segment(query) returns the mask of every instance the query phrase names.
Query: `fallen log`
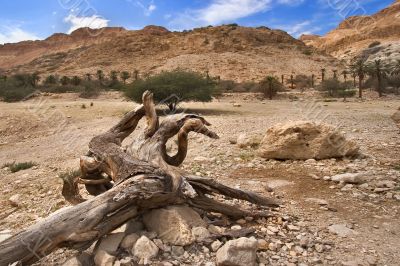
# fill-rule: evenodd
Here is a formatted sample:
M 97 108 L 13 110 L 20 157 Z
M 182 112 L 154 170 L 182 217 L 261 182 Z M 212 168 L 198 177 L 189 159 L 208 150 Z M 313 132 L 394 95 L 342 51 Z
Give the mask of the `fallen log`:
M 27 265 L 34 263 L 59 248 L 66 247 L 78 250 L 85 250 L 95 241 L 148 210 L 174 204 L 185 204 L 209 212 L 221 213 L 234 218 L 249 216 L 261 216 L 265 217 L 270 215 L 265 208 L 261 211 L 247 210 L 214 200 L 211 196 L 216 195 L 248 201 L 259 206 L 272 207 L 278 206 L 277 201 L 263 197 L 251 192 L 231 188 L 217 182 L 211 178 L 187 175 L 178 168 L 186 157 L 188 145 L 188 133 L 193 132 L 203 134 L 211 138 L 218 138 L 217 134 L 207 128 L 210 124 L 201 116 L 184 114 L 168 116 L 160 123 L 155 111 L 152 94 L 146 91 L 143 96 L 143 104 L 123 117 L 119 123 L 103 134 L 95 137 L 90 141 L 88 155 L 80 157 L 81 176 L 71 177 L 64 180 L 62 193 L 66 200 L 75 206 L 66 207 L 5 241 L 0 243 L 0 265 L 7 265 L 17 262 Z M 138 123 L 145 116 L 147 120 L 147 125 L 143 133 L 125 150 L 121 147 L 122 141 L 134 131 Z M 166 153 L 166 142 L 177 134 L 178 140 L 178 152 L 173 157 Z M 79 184 L 84 184 L 88 193 L 96 197 L 85 199 L 81 196 Z

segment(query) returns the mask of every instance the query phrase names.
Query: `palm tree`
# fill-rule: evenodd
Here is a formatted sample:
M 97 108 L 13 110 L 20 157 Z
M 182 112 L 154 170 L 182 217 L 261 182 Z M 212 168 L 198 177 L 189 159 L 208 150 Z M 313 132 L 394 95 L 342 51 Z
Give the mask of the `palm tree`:
M 76 86 L 80 85 L 81 81 L 81 79 L 77 76 L 73 76 L 71 80 L 71 83 Z
M 321 81 L 323 82 L 325 79 L 325 74 L 326 70 L 327 69 L 323 68 L 321 70 Z
M 373 64 L 369 66 L 369 67 L 371 74 L 376 76 L 377 80 L 377 89 L 379 94 L 379 98 L 383 96 L 383 92 L 382 83 L 384 76 L 386 76 L 389 71 L 388 70 L 386 65 L 382 63 L 382 60 L 380 59 L 376 60 L 375 60 Z
M 337 79 L 337 74 L 338 70 L 333 70 L 333 78 L 336 79 Z
M 110 72 L 110 77 L 111 81 L 116 82 L 118 81 L 118 72 L 114 70 Z
M 363 60 L 360 59 L 351 65 L 351 69 L 355 72 L 359 79 L 359 98 L 363 98 L 362 97 L 363 81 L 367 72 L 367 67 Z
M 92 78 L 92 74 L 88 73 L 85 74 L 86 78 L 87 81 L 91 81 Z
M 353 76 L 353 86 L 355 89 L 356 85 L 356 82 L 357 72 L 353 70 L 350 71 L 352 78 Z
M 291 74 L 290 81 L 291 85 L 291 89 L 294 89 L 294 79 L 293 74 Z
M 69 84 L 68 83 L 70 82 L 70 80 L 67 76 L 63 76 L 60 80 L 61 85 L 65 86 Z
M 311 76 L 311 87 L 314 88 L 314 82 L 315 76 L 313 73 Z
M 96 75 L 98 80 L 101 81 L 104 79 L 104 74 L 102 70 L 97 70 Z
M 346 81 L 347 83 L 347 75 L 350 73 L 346 70 L 344 70 L 340 73 L 343 75 L 345 83 Z
M 126 80 L 130 78 L 130 76 L 129 72 L 125 71 L 122 71 L 124 72 L 121 72 L 120 77 L 123 81 L 124 84 L 126 84 Z

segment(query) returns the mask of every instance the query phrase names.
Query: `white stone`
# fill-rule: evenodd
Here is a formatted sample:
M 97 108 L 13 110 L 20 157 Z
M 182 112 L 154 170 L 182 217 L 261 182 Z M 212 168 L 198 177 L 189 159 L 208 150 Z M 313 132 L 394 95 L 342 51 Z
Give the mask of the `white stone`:
M 346 237 L 357 233 L 353 230 L 349 228 L 344 224 L 335 224 L 330 226 L 329 225 L 328 229 L 331 233 L 335 234 L 341 237 Z
M 138 258 L 142 260 L 143 259 L 148 260 L 153 258 L 157 256 L 159 249 L 150 239 L 145 236 L 141 236 L 136 242 L 133 248 L 132 249 L 132 254 Z
M 115 259 L 115 257 L 109 254 L 105 251 L 103 250 L 99 250 L 96 254 L 94 258 L 95 265 L 98 266 L 113 266 Z
M 222 247 L 218 250 L 216 255 L 217 261 L 217 266 L 253 266 L 257 265 L 257 256 L 256 254 L 258 243 L 256 239 L 242 237 L 238 239 L 229 241 Z
M 186 206 L 170 206 L 165 208 L 153 210 L 145 214 L 143 218 L 144 223 L 148 230 L 156 232 L 161 239 L 166 243 L 174 245 L 187 245 L 191 244 L 196 240 L 192 233 L 192 228 L 197 227 L 206 227 L 206 223 L 201 218 L 199 214 L 192 209 Z

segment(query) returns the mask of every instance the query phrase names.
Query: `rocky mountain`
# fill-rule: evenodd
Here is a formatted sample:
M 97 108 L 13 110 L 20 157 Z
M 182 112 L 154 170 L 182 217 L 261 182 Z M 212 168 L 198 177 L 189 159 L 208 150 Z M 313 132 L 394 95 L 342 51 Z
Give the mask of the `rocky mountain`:
M 266 27 L 250 28 L 233 25 L 199 28 L 182 32 L 171 32 L 162 27 L 154 26 L 148 26 L 141 30 L 126 30 L 122 28 L 106 28 L 97 30 L 79 29 L 69 35 L 65 34 L 56 34 L 42 41 L 32 41 L 13 44 L 0 45 L 0 67 L 11 73 L 38 71 L 43 74 L 75 75 L 94 74 L 98 69 L 102 69 L 106 73 L 112 70 L 120 71 L 124 70 L 129 71 L 139 70 L 141 74 L 150 74 L 166 70 L 181 68 L 202 72 L 209 71 L 210 75 L 241 82 L 261 79 L 267 75 L 314 74 L 318 74 L 321 68 L 332 69 L 340 68 L 338 61 L 334 58 L 306 45 L 283 31 L 279 30 L 272 30 Z
M 372 60 L 377 58 L 388 59 L 400 59 L 400 0 L 397 0 L 388 7 L 371 16 L 353 16 L 346 19 L 335 29 L 325 36 L 309 35 L 304 35 L 299 38 L 305 43 L 310 46 L 315 47 L 340 59 L 348 60 L 357 56 L 361 56 L 368 60 Z

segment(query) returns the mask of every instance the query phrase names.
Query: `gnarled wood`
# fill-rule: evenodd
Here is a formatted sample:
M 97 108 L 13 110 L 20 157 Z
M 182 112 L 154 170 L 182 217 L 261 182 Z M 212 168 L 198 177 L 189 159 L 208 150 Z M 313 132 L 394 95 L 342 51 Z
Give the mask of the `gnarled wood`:
M 193 132 L 202 134 L 212 138 L 218 138 L 217 134 L 206 128 L 211 125 L 201 116 L 184 114 L 168 116 L 160 123 L 155 111 L 152 93 L 146 92 L 143 96 L 143 104 L 123 117 L 119 123 L 106 132 L 93 138 L 89 144 L 89 152 L 80 160 L 81 175 L 65 178 L 62 193 L 65 198 L 75 206 L 62 209 L 50 216 L 0 244 L 0 265 L 6 265 L 18 261 L 29 265 L 59 247 L 68 247 L 78 249 L 86 248 L 96 240 L 115 229 L 127 221 L 150 209 L 176 204 L 185 204 L 211 212 L 218 212 L 234 218 L 246 216 L 270 216 L 265 208 L 258 211 L 242 209 L 225 203 L 221 203 L 210 197 L 219 194 L 229 198 L 244 200 L 260 206 L 270 207 L 279 206 L 277 201 L 265 198 L 254 193 L 232 188 L 221 184 L 210 178 L 186 175 L 178 166 L 182 163 L 186 156 L 188 144 L 188 133 Z M 143 134 L 137 138 L 127 151 L 121 147 L 122 141 L 134 131 L 138 123 L 144 116 L 148 121 Z M 167 140 L 178 135 L 178 153 L 170 157 L 166 151 Z M 87 191 L 96 197 L 86 200 L 79 194 L 79 184 L 84 184 Z

